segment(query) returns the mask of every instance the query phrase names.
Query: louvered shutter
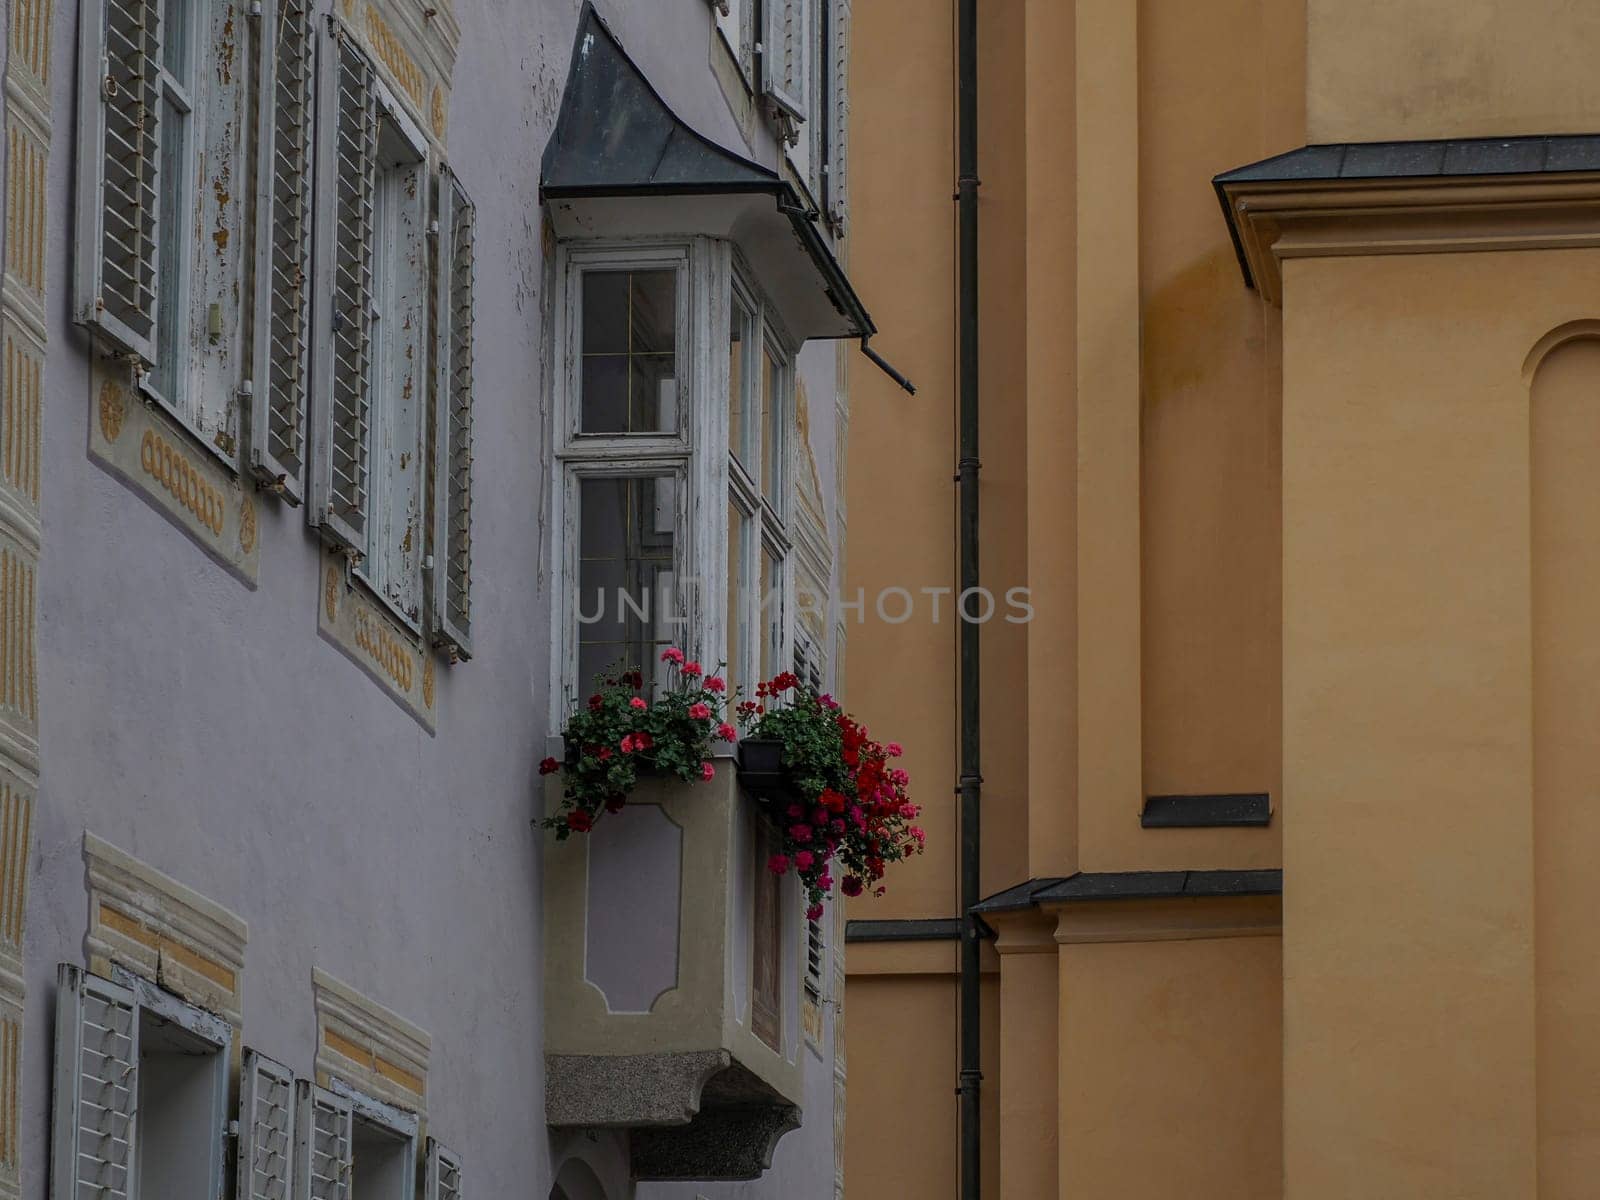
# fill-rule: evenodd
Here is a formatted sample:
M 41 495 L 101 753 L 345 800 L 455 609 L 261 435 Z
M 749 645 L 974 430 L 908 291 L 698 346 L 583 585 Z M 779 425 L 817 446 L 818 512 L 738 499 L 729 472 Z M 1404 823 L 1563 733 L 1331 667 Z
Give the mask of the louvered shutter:
M 254 355 L 250 463 L 258 478 L 291 503 L 300 503 L 308 384 L 310 331 L 313 127 L 312 123 L 314 30 L 310 0 L 265 0 L 258 72 L 263 83 L 258 113 Z
M 350 1200 L 353 1163 L 353 1110 L 349 1100 L 305 1081 L 296 1083 L 296 1161 L 294 1167 L 294 1200 Z
M 80 15 L 78 145 L 74 281 L 74 308 L 77 321 L 96 330 L 115 348 L 138 355 L 147 365 L 154 362 L 157 274 L 159 69 L 161 50 L 158 0 L 84 0 Z
M 58 975 L 51 1200 L 127 1200 L 133 1179 L 139 1051 L 137 1002 L 130 990 L 94 976 L 71 964 L 60 964 Z
M 291 1071 L 251 1049 L 246 1049 L 241 1072 L 237 1200 L 289 1200 L 293 1174 L 294 1146 L 295 1080 Z
M 435 309 L 435 354 L 432 608 L 434 644 L 447 647 L 462 659 L 471 657 L 470 583 L 471 569 L 473 301 L 475 208 L 448 167 L 440 175 L 438 190 L 438 228 Z
M 368 514 L 371 405 L 374 196 L 379 115 L 373 63 L 330 18 L 328 38 L 319 46 L 316 163 L 315 273 L 310 520 L 330 539 L 358 556 L 365 551 Z
M 765 23 L 762 45 L 762 84 L 764 92 L 777 104 L 802 121 L 807 116 L 807 85 L 809 22 L 809 0 L 764 0 Z
M 829 152 L 827 165 L 827 204 L 829 217 L 838 225 L 843 225 L 847 218 L 848 193 L 849 77 L 851 27 L 851 0 L 831 0 L 832 5 L 830 27 L 831 53 L 829 109 Z
M 460 1160 L 457 1156 L 434 1139 L 429 1137 L 426 1148 L 426 1159 L 424 1200 L 463 1200 Z

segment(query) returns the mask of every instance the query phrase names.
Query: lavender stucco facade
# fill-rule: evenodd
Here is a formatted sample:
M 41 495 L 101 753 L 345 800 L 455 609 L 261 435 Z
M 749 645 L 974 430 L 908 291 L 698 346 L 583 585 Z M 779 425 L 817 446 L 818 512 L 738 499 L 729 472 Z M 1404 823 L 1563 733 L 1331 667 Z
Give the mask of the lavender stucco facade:
M 752 1182 L 632 1182 L 627 1130 L 587 1132 L 547 1128 L 541 761 L 553 726 L 554 538 L 551 380 L 561 369 L 550 328 L 554 247 L 540 191 L 541 160 L 559 114 L 581 10 L 576 0 L 442 0 L 458 32 L 451 69 L 423 61 L 420 114 L 476 208 L 472 353 L 471 659 L 453 663 L 426 643 L 403 656 L 403 681 L 335 619 L 329 551 L 306 511 L 258 488 L 250 472 L 193 448 L 194 483 L 142 479 L 121 445 L 160 418 L 129 391 L 107 399 L 107 364 L 73 309 L 81 97 L 78 3 L 14 0 L 12 23 L 46 21 L 47 154 L 42 171 L 40 326 L 20 317 L 43 347 L 37 415 L 37 597 L 18 620 L 33 621 L 37 759 L 15 771 L 31 787 L 20 954 L 22 1010 L 12 1175 L 21 1196 L 44 1197 L 60 1158 L 59 1080 L 53 1062 L 60 962 L 93 969 L 108 947 L 149 948 L 153 982 L 189 976 L 234 998 L 230 1116 L 237 1116 L 238 1050 L 253 1047 L 308 1081 L 327 1073 L 328 1054 L 355 1056 L 322 978 L 332 978 L 426 1037 L 388 1055 L 377 1032 L 366 1065 L 400 1089 L 383 1095 L 459 1156 L 467 1197 L 833 1198 L 839 1181 L 835 1140 L 844 1073 L 835 1048 L 834 930 L 819 1028 L 793 1032 L 804 1081 L 801 1127 L 778 1139 L 770 1169 Z M 598 11 L 676 116 L 718 145 L 781 173 L 785 154 L 755 90 L 743 96 L 707 0 L 603 0 Z M 825 542 L 821 584 L 834 591 L 842 572 L 842 342 L 808 341 L 794 368 L 805 440 L 795 454 Z M 143 905 L 134 867 L 91 863 L 101 843 L 242 921 L 238 962 L 196 966 L 182 934 L 126 916 L 118 905 Z M 374 18 L 403 32 L 411 2 L 333 0 L 321 6 L 371 36 Z M 829 680 L 842 680 L 842 631 L 830 620 L 821 634 Z M 8 179 L 0 211 L 15 219 L 23 187 Z M 18 238 L 7 237 L 7 283 L 14 290 Z M 18 30 L 13 27 L 5 67 L 16 75 Z M 221 542 L 194 527 L 210 523 L 213 504 Z M 230 1160 L 223 1195 L 237 1192 Z

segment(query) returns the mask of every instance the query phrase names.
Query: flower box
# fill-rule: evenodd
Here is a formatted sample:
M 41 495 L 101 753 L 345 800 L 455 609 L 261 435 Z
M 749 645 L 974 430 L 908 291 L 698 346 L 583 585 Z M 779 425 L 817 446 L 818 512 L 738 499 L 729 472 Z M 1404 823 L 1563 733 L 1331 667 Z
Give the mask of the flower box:
M 740 786 L 749 794 L 760 799 L 787 799 L 790 793 L 790 781 L 782 766 L 783 742 L 774 738 L 746 738 L 737 744 L 737 776 Z

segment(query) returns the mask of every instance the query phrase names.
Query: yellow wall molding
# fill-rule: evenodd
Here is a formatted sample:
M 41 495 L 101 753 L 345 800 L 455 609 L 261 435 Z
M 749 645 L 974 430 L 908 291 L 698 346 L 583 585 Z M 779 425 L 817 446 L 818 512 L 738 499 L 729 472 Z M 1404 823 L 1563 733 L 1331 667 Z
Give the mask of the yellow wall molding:
M 142 494 L 218 561 L 253 585 L 259 566 L 259 539 L 254 497 L 222 463 L 200 448 L 162 412 L 136 392 L 126 365 L 99 358 L 92 363 L 90 386 L 90 456 Z M 0 436 L 0 453 L 6 448 Z
M 238 915 L 87 831 L 84 836 L 84 854 L 89 876 L 90 922 L 86 943 L 91 965 L 104 971 L 114 964 L 155 982 L 192 1003 L 225 1016 L 236 1025 L 242 1021 L 242 970 L 248 927 Z
M 404 626 L 349 572 L 345 559 L 337 551 L 326 549 L 323 558 L 323 585 L 317 606 L 319 630 L 431 732 L 435 729 L 436 686 L 431 653 L 419 636 Z
M 1239 937 L 1279 937 L 1282 932 L 1282 897 L 1270 896 L 1232 896 L 1170 900 L 1107 900 L 1085 901 L 1050 907 L 1056 918 L 1054 941 L 1059 944 L 1225 939 Z
M 322 970 L 314 968 L 312 984 L 318 1034 L 315 1068 L 322 1082 L 335 1077 L 379 1099 L 425 1115 L 431 1039 L 427 1032 Z
M 1547 174 L 1482 178 L 1444 177 L 1398 180 L 1353 180 L 1238 183 L 1224 186 L 1224 197 L 1238 232 L 1246 261 L 1262 297 L 1275 304 L 1282 304 L 1282 264 L 1287 259 L 1585 247 L 1600 246 L 1600 222 L 1595 216 L 1600 199 L 1600 172 L 1552 176 Z
M 460 31 L 452 8 L 432 0 L 344 0 L 341 9 L 346 23 L 359 41 L 376 59 L 418 121 L 441 145 L 445 140 L 448 123 L 449 95 Z

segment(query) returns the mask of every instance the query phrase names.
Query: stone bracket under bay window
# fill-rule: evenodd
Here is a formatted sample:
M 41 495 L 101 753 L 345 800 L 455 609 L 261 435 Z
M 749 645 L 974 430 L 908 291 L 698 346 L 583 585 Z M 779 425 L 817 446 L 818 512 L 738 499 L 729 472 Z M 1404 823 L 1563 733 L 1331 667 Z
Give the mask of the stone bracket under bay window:
M 621 812 L 602 816 L 591 833 L 560 841 L 547 833 L 544 859 L 546 1122 L 556 1128 L 629 1129 L 637 1179 L 753 1179 L 768 1168 L 777 1139 L 800 1123 L 805 1051 L 801 1039 L 801 898 L 792 878 L 767 874 L 758 811 L 739 789 L 731 763 L 721 762 L 713 781 L 687 783 L 672 777 L 644 778 Z M 547 807 L 559 802 L 559 776 L 547 791 Z

